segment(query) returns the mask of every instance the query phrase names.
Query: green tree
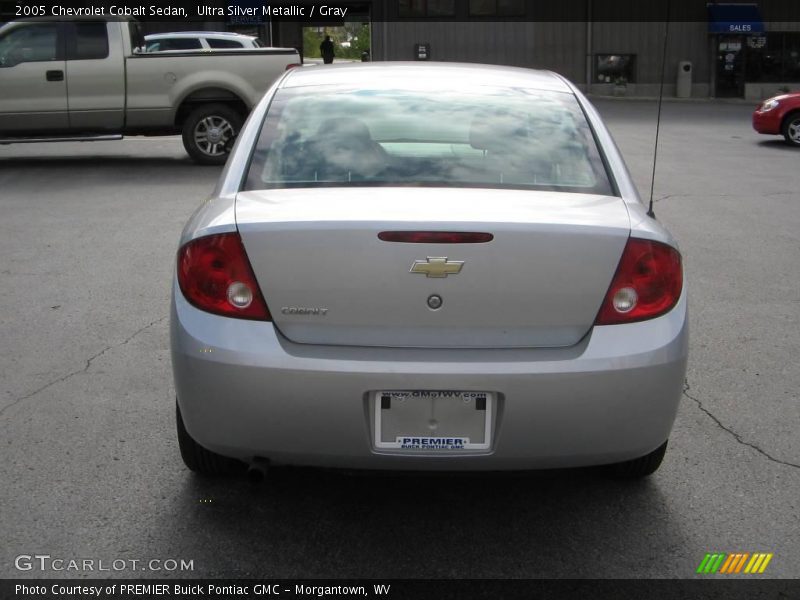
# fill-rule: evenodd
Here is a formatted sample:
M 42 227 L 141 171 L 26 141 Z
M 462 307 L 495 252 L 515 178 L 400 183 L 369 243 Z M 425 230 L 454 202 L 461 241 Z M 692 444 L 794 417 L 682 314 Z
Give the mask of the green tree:
M 317 27 L 305 27 L 303 30 L 303 53 L 304 57 L 315 58 L 320 58 L 321 56 L 319 47 L 324 37 L 324 36 Z
M 329 35 L 334 44 L 336 58 L 348 60 L 361 60 L 362 52 L 370 52 L 370 23 L 345 23 L 345 26 L 333 27 L 307 27 L 303 29 L 303 52 L 305 57 L 312 58 L 321 58 L 319 47 L 325 36 Z

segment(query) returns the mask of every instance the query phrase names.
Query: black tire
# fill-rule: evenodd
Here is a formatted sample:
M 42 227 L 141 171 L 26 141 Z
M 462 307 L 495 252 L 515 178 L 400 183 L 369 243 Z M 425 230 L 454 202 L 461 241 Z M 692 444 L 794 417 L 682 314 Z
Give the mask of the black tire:
M 657 471 L 662 462 L 666 452 L 668 441 L 665 441 L 663 444 L 647 455 L 625 462 L 605 466 L 606 474 L 616 478 L 627 479 L 636 479 L 645 477 L 650 475 Z
M 182 137 L 184 146 L 187 152 L 195 162 L 205 165 L 221 165 L 225 163 L 228 155 L 228 142 L 238 135 L 244 120 L 241 114 L 229 106 L 222 104 L 204 104 L 193 110 L 184 121 L 182 129 Z
M 176 402 L 176 411 L 177 433 L 181 456 L 186 466 L 191 470 L 199 474 L 206 476 L 216 477 L 243 473 L 245 469 L 244 464 L 234 459 L 228 458 L 208 450 L 198 444 L 189 434 L 185 427 L 179 407 Z
M 785 117 L 781 128 L 781 132 L 785 139 L 786 143 L 795 146 L 800 146 L 800 111 L 796 111 L 791 113 Z

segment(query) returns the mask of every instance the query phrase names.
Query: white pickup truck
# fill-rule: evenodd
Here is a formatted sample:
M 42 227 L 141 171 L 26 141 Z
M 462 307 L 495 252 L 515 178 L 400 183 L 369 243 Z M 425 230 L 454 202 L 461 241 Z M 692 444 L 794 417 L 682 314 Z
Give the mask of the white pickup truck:
M 0 27 L 0 144 L 43 141 L 85 141 L 119 139 L 124 135 L 172 135 L 181 133 L 186 150 L 195 161 L 204 164 L 221 164 L 226 160 L 229 142 L 235 137 L 251 109 L 271 84 L 287 69 L 301 62 L 298 52 L 290 48 L 275 48 L 157 53 L 141 53 L 144 42 L 139 23 L 130 19 L 77 18 L 68 20 L 44 18 L 10 23 Z

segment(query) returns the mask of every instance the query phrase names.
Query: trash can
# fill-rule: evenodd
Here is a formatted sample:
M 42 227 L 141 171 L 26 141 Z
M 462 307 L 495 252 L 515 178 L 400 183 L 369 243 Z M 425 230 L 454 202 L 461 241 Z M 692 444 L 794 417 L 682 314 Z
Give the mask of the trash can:
M 687 61 L 680 61 L 678 67 L 676 93 L 676 97 L 681 98 L 687 98 L 691 97 L 693 72 L 693 66 L 691 62 Z

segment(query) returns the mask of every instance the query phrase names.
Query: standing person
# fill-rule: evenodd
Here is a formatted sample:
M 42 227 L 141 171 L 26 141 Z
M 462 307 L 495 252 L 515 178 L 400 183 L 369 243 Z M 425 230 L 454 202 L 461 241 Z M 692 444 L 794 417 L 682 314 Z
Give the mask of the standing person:
M 334 45 L 329 35 L 326 35 L 324 41 L 320 45 L 320 49 L 321 55 L 325 64 L 329 64 L 333 63 L 334 57 Z

